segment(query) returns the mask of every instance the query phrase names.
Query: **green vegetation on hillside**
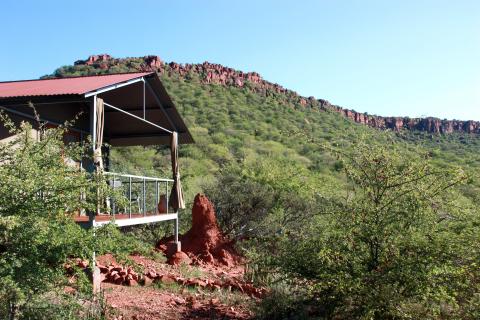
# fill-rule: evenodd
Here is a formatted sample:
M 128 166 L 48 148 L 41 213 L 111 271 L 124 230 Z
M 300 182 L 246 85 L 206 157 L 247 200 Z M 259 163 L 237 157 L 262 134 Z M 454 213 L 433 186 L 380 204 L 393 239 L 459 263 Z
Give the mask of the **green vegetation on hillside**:
M 187 192 L 187 200 L 191 201 L 195 193 L 200 192 L 205 184 L 214 180 L 218 170 L 227 165 L 269 160 L 290 161 L 308 170 L 313 175 L 340 182 L 343 178 L 338 173 L 338 163 L 332 156 L 320 150 L 318 146 L 322 144 L 333 144 L 349 148 L 357 142 L 359 136 L 365 133 L 371 133 L 375 140 L 381 141 L 386 138 L 376 130 L 354 123 L 338 114 L 304 107 L 293 103 L 281 93 L 271 92 L 260 94 L 250 89 L 253 84 L 247 82 L 244 88 L 201 83 L 201 75 L 192 72 L 186 76 L 164 73 L 160 76 L 196 141 L 195 145 L 183 145 L 180 149 L 180 156 L 182 175 Z M 419 132 L 403 131 L 389 134 L 395 141 L 401 143 L 405 152 L 429 152 L 433 162 L 442 167 L 452 164 L 460 165 L 468 172 L 474 174 L 480 166 L 480 140 L 478 136 L 465 134 L 435 135 Z M 113 151 L 113 165 L 132 172 L 168 174 L 168 158 L 164 151 L 152 148 L 119 148 Z M 105 70 L 86 65 L 66 66 L 58 69 L 54 72 L 54 76 L 82 75 L 138 71 L 143 60 L 136 58 L 128 58 L 124 63 Z M 465 189 L 464 195 L 470 199 L 480 190 L 477 183 Z
M 397 145 L 379 145 L 375 142 L 362 140 L 349 152 L 338 152 L 348 183 L 341 195 L 330 193 L 323 195 L 315 215 L 310 216 L 301 226 L 284 225 L 285 232 L 271 236 L 275 241 L 265 242 L 263 251 L 275 253 L 267 258 L 258 256 L 254 260 L 260 264 L 257 272 L 270 277 L 265 280 L 273 286 L 274 295 L 263 302 L 265 318 L 296 317 L 300 316 L 333 319 L 477 319 L 480 311 L 478 262 L 480 258 L 480 238 L 473 236 L 479 232 L 478 215 L 474 207 L 460 206 L 455 188 L 466 183 L 467 178 L 463 170 L 457 167 L 437 169 L 425 154 L 404 155 Z
M 251 90 L 248 82 L 244 88 L 205 84 L 200 81 L 201 75 L 191 73 L 184 77 L 164 73 L 161 78 L 197 143 L 180 147 L 181 169 L 187 201 L 191 201 L 195 193 L 203 191 L 215 202 L 221 224 L 231 236 L 241 240 L 238 245 L 249 258 L 249 277 L 260 284 L 267 284 L 272 290 L 271 298 L 265 300 L 259 315 L 266 318 L 377 319 L 478 319 L 480 310 L 479 235 L 480 216 L 478 211 L 480 188 L 477 173 L 480 166 L 480 138 L 466 134 L 434 135 L 416 132 L 383 132 L 353 123 L 340 115 L 297 105 L 281 94 L 273 92 L 262 94 Z M 168 173 L 168 157 L 163 149 L 154 146 L 146 148 L 117 148 L 112 151 L 113 166 L 119 170 L 142 173 Z M 114 69 L 100 70 L 90 66 L 64 67 L 56 71 L 56 75 L 77 75 L 136 70 L 138 59 L 132 58 Z M 182 229 L 188 228 L 189 215 L 183 214 Z

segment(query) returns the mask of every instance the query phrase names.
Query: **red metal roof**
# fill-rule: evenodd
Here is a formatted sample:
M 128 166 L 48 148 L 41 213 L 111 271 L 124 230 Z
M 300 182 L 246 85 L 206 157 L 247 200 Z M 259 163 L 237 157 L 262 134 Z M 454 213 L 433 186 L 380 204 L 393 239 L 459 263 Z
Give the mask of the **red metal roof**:
M 31 96 L 69 95 L 82 94 L 112 85 L 118 84 L 127 81 L 150 74 L 152 72 L 146 72 L 142 73 L 131 73 L 104 75 L 50 79 L 36 80 L 31 80 L 4 82 L 0 82 L 0 98 L 24 97 Z

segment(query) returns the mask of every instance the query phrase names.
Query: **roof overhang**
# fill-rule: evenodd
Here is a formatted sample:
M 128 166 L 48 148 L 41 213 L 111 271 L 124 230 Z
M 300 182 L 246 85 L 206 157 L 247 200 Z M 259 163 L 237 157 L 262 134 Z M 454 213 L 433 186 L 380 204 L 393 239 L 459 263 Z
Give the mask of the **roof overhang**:
M 143 82 L 145 81 L 143 76 L 140 77 L 131 79 L 120 83 L 114 84 L 90 91 L 85 93 L 85 97 L 89 98 L 88 97 L 100 94 L 101 93 L 117 89 L 126 86 L 139 82 Z
M 183 144 L 195 142 L 162 83 L 156 73 L 137 73 L 135 74 L 122 74 L 107 76 L 82 77 L 52 80 L 44 80 L 17 82 L 15 86 L 18 93 L 38 92 L 36 93 L 48 92 L 49 94 L 27 96 L 23 95 L 12 96 L 5 93 L 5 83 L 0 83 L 0 106 L 24 114 L 33 113 L 27 106 L 31 101 L 40 115 L 46 121 L 61 123 L 72 120 L 74 112 L 84 112 L 83 119 L 76 125 L 77 129 L 90 132 L 89 123 L 85 114 L 89 114 L 95 96 L 103 99 L 105 103 L 104 141 L 113 146 L 156 145 L 170 143 L 170 135 L 171 131 L 177 131 L 179 136 L 179 143 Z M 40 81 L 50 81 L 54 88 L 48 86 Z M 28 83 L 35 83 L 36 88 L 28 89 Z M 65 86 L 70 84 L 74 88 L 69 91 Z M 91 79 L 95 86 L 90 85 L 88 79 Z

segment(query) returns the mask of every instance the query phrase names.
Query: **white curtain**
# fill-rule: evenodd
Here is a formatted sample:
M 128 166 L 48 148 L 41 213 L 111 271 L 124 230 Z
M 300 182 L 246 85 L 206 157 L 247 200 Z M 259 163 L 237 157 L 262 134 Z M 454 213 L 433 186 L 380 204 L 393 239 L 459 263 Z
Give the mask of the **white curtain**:
M 102 153 L 104 121 L 104 104 L 103 99 L 97 97 L 96 104 L 96 125 L 95 130 L 96 134 L 95 143 L 95 147 L 93 155 L 93 159 L 95 167 L 97 174 L 102 174 L 104 169 Z M 101 212 L 102 195 L 100 194 L 100 190 L 97 189 L 97 214 L 100 214 Z M 109 211 L 110 203 L 109 199 L 105 199 L 106 203 L 107 210 Z
M 103 171 L 104 168 L 102 154 L 103 137 L 104 125 L 104 104 L 103 99 L 97 97 L 96 110 L 96 129 L 95 127 L 96 133 L 95 145 L 94 156 L 94 163 L 96 167 L 97 171 Z
M 171 159 L 172 163 L 173 181 L 174 179 L 172 190 L 170 196 L 169 203 L 176 212 L 179 209 L 185 209 L 185 205 L 181 183 L 180 178 L 178 158 L 178 136 L 177 132 L 173 132 L 171 136 Z

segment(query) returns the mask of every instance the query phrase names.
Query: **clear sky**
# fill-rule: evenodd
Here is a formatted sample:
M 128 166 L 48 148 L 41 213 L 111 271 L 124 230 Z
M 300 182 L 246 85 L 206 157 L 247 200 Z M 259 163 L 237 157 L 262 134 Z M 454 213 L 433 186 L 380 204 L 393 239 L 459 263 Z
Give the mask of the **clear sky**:
M 265 79 L 294 90 L 303 95 L 326 99 L 333 103 L 363 112 L 387 116 L 434 116 L 442 118 L 480 120 L 480 0 L 395 0 L 361 1 L 325 0 L 309 1 L 255 0 L 128 1 L 50 1 L 0 0 L 0 81 L 34 78 L 50 73 L 57 67 L 69 64 L 93 54 L 108 53 L 116 57 L 159 55 L 163 60 L 184 63 L 214 62 L 245 71 L 258 71 Z

